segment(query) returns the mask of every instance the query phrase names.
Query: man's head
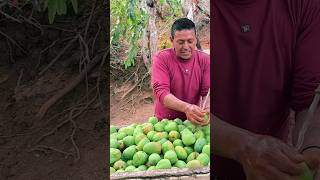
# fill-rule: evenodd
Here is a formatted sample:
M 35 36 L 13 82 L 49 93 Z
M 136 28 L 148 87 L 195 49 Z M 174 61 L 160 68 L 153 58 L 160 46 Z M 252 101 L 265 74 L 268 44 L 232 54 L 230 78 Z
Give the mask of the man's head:
M 196 33 L 195 24 L 190 20 L 186 18 L 180 18 L 173 23 L 171 30 L 171 40 L 177 56 L 185 60 L 191 59 L 192 55 L 192 54 L 195 49 L 197 41 L 196 37 Z

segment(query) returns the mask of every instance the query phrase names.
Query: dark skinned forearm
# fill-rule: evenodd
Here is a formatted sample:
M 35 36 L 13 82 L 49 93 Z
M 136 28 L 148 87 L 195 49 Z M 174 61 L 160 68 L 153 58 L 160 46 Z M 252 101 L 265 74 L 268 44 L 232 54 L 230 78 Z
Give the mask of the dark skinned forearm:
M 186 109 L 190 104 L 181 100 L 177 98 L 173 95 L 171 94 L 167 94 L 169 95 L 166 95 L 163 101 L 163 105 L 168 108 L 171 109 L 181 112 L 185 112 Z M 205 98 L 203 97 L 202 97 L 203 99 Z
M 238 155 L 243 151 L 246 149 L 246 143 L 250 143 L 254 138 L 256 135 L 253 133 L 244 129 L 239 128 L 228 123 L 224 121 L 212 114 L 211 115 L 213 118 L 211 126 L 213 126 L 213 140 L 214 154 L 217 155 L 227 158 L 239 161 L 239 159 Z
M 163 102 L 164 106 L 170 109 L 171 109 L 181 112 L 185 112 L 186 109 L 190 104 L 183 101 L 177 98 L 173 95 L 171 94 L 169 94 L 165 96 Z

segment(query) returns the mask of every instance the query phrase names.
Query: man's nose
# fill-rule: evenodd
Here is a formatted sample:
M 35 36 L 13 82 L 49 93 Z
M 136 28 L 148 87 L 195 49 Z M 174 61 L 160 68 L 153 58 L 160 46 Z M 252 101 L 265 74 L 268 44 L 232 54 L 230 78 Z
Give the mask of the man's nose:
M 189 46 L 187 42 L 183 43 L 183 46 L 182 47 L 186 49 L 188 49 Z

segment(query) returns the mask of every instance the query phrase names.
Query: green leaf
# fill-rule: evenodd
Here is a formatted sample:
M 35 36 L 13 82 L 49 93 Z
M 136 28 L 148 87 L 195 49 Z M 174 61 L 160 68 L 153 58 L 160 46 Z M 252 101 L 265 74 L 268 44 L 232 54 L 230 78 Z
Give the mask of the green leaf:
M 54 21 L 57 10 L 57 1 L 55 0 L 49 0 L 48 3 L 48 16 L 49 22 L 51 25 Z
M 75 13 L 77 14 L 78 12 L 78 1 L 76 0 L 71 0 L 72 5 Z
M 66 14 L 67 9 L 65 0 L 57 0 L 57 14 L 60 15 Z
M 163 5 L 166 1 L 167 0 L 160 0 L 160 4 Z

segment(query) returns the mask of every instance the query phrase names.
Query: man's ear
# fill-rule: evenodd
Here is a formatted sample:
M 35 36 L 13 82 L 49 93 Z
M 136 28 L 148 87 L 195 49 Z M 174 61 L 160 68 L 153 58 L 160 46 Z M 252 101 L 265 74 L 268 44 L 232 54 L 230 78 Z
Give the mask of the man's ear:
M 170 37 L 171 43 L 173 43 L 174 38 L 171 36 Z

